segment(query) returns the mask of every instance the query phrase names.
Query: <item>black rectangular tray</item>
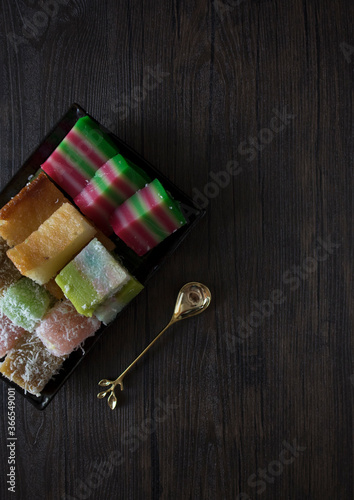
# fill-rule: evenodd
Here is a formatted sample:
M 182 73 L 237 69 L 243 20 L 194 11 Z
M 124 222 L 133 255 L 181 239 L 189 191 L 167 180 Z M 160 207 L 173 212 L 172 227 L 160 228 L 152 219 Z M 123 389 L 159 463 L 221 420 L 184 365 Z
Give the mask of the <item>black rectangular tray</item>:
M 0 193 L 0 209 L 25 186 L 31 176 L 35 174 L 44 162 L 56 148 L 70 130 L 80 118 L 87 115 L 94 120 L 98 127 L 108 134 L 117 146 L 121 154 L 141 168 L 149 175 L 151 179 L 158 178 L 166 189 L 177 200 L 181 202 L 181 207 L 186 219 L 187 223 L 149 252 L 144 257 L 139 257 L 116 236 L 110 237 L 116 245 L 115 252 L 129 271 L 145 286 L 148 281 L 161 266 L 167 257 L 172 254 L 203 215 L 206 211 L 196 208 L 192 200 L 166 177 L 148 162 L 115 135 L 100 124 L 81 107 L 77 104 L 73 104 L 57 125 L 53 128 L 29 158 Z M 39 397 L 27 393 L 21 388 L 0 374 L 0 378 L 22 395 L 39 410 L 43 410 L 50 402 L 62 386 L 104 333 L 109 326 L 102 325 L 93 337 L 88 338 L 83 345 L 83 349 L 76 350 L 66 359 L 60 372 L 50 380 Z M 66 198 L 71 198 L 65 193 Z M 114 321 L 118 320 L 119 314 Z

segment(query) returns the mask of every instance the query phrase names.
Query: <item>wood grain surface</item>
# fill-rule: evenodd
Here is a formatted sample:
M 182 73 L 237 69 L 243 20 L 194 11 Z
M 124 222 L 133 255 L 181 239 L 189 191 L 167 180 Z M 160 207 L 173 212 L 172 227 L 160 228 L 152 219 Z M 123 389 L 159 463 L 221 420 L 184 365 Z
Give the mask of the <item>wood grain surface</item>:
M 1 384 L 0 454 L 1 460 L 0 499 L 185 500 L 189 499 L 232 500 L 278 499 L 305 500 L 349 500 L 353 498 L 353 410 L 354 368 L 352 363 L 353 297 L 353 73 L 354 69 L 353 2 L 349 0 L 212 0 L 43 0 L 0 0 L 0 188 L 4 186 L 72 102 L 77 102 L 163 172 L 208 211 L 206 217 L 89 354 L 45 411 L 40 412 L 16 394 L 16 493 L 8 492 L 7 385 Z M 180 285 L 193 279 L 207 283 L 213 294 L 213 304 L 205 314 L 175 326 L 127 378 L 120 405 L 113 413 L 104 401 L 96 400 L 98 380 L 117 376 L 168 321 Z

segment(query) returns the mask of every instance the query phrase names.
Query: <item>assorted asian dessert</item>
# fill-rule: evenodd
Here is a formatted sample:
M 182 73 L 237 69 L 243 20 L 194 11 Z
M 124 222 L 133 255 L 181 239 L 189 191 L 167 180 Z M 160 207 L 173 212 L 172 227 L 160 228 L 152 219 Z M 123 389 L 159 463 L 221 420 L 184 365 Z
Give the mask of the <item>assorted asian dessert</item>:
M 174 200 L 158 179 L 150 179 L 145 172 L 120 154 L 111 138 L 90 117 L 86 116 L 79 120 L 41 167 L 33 179 L 0 210 L 0 358 L 4 358 L 0 365 L 0 372 L 27 392 L 39 396 L 51 378 L 58 373 L 65 359 L 104 324 L 109 324 L 126 305 L 143 290 L 143 286 L 123 265 L 115 250 L 114 238 L 121 240 L 141 258 L 186 223 L 178 201 Z

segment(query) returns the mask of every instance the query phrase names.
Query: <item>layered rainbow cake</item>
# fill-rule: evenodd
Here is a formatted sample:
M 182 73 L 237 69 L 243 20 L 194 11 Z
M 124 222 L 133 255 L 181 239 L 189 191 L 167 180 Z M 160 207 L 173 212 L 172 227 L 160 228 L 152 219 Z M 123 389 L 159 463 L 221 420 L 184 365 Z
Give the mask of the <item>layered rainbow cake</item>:
M 75 197 L 74 202 L 86 216 L 92 220 L 99 229 L 110 235 L 113 231 L 109 221 L 111 215 L 117 206 L 118 206 L 146 184 L 150 179 L 141 169 L 127 162 L 122 155 L 116 155 L 102 166 L 82 191 Z
M 116 235 L 120 238 L 132 249 L 141 257 L 157 245 L 171 234 L 184 225 L 186 221 L 178 204 L 166 191 L 159 180 L 155 180 L 136 193 L 116 209 L 111 217 L 111 224 Z
M 61 188 L 73 198 L 81 192 L 100 167 L 111 158 L 118 154 L 118 150 L 108 135 L 88 116 L 84 116 L 78 120 L 75 125 L 47 160 L 43 163 L 42 168 Z

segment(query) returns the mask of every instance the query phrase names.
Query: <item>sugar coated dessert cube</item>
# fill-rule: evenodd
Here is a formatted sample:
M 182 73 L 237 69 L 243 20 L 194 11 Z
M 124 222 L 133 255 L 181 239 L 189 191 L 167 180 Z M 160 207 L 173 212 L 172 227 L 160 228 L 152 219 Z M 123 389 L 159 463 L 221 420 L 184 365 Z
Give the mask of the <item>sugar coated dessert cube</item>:
M 107 298 L 111 295 L 116 293 L 129 279 L 129 274 L 115 259 L 95 237 L 59 274 L 54 281 L 61 287 L 65 295 L 74 305 L 77 311 L 81 314 L 91 317 L 95 309 Z
M 37 328 L 36 333 L 50 352 L 56 356 L 60 356 L 69 354 L 75 349 L 87 338 L 93 335 L 97 331 L 101 324 L 99 320 L 93 317 L 89 318 L 78 313 L 73 305 L 69 300 L 65 300 L 56 304 L 44 317 Z
M 103 231 L 107 234 L 111 234 L 113 231 L 109 223 L 110 216 L 116 207 L 122 203 L 150 181 L 147 175 L 137 167 L 129 163 L 120 155 L 116 155 L 102 166 L 83 190 L 74 200 L 75 203 L 85 215 L 89 218 Z
M 28 278 L 22 278 L 9 287 L 3 296 L 0 300 L 0 311 L 4 314 L 17 326 L 19 326 L 30 332 L 32 332 L 37 324 L 45 314 L 51 303 L 51 295 L 42 287 Z
M 41 167 L 61 188 L 73 198 L 78 195 L 94 175 L 97 169 L 101 167 L 106 161 L 117 154 L 118 150 L 108 135 L 100 129 L 98 125 L 89 117 L 86 116 L 79 119 L 75 125 L 51 155 Z
M 7 242 L 9 246 L 14 246 L 22 242 L 62 205 L 67 200 L 64 196 L 48 178 L 42 171 L 39 175 L 28 184 L 0 210 L 0 234 Z
M 118 293 L 109 298 L 101 305 L 95 310 L 94 315 L 101 321 L 106 325 L 113 321 L 119 312 L 136 296 L 143 290 L 144 286 L 132 276 L 129 280 L 121 289 Z
M 10 349 L 12 349 L 20 337 L 26 333 L 24 329 L 15 325 L 7 316 L 0 311 L 0 358 L 4 357 Z
M 49 381 L 59 370 L 66 357 L 56 357 L 47 350 L 37 335 L 28 333 L 21 337 L 14 347 L 7 355 L 3 363 L 0 364 L 0 372 L 10 380 L 14 382 L 28 392 L 36 396 L 40 396 L 40 394 Z
M 169 196 L 159 181 L 156 179 L 132 196 L 116 209 L 112 215 L 110 221 L 114 231 L 122 240 L 140 256 L 143 255 L 175 231 L 186 223 L 186 221 L 177 202 Z
M 22 243 L 11 249 L 7 253 L 8 256 L 23 275 L 28 277 L 40 284 L 46 284 L 61 269 L 67 264 L 74 254 L 81 250 L 85 244 L 92 239 L 96 232 L 95 230 L 78 211 L 70 203 L 65 203 L 53 214 L 33 233 Z
M 8 257 L 7 257 L 6 253 L 9 248 L 5 241 L 0 237 L 0 298 L 9 286 L 17 281 L 22 277 L 20 273 Z

